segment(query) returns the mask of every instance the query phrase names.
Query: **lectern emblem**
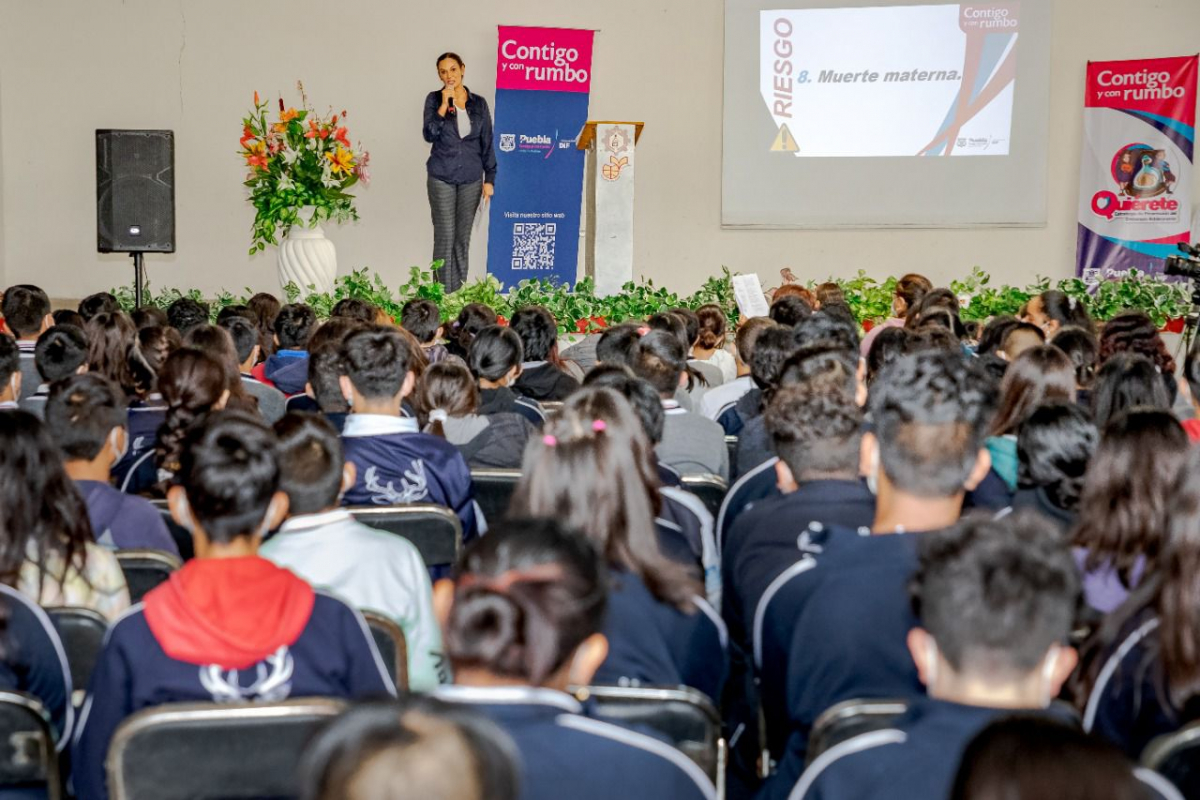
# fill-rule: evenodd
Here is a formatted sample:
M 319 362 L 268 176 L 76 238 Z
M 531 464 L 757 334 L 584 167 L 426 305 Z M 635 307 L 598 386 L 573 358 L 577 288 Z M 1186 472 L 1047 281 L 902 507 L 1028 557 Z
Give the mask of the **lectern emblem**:
M 605 151 L 615 156 L 619 156 L 623 153 L 627 152 L 629 145 L 628 134 L 625 129 L 617 127 L 613 127 L 608 129 L 603 139 Z

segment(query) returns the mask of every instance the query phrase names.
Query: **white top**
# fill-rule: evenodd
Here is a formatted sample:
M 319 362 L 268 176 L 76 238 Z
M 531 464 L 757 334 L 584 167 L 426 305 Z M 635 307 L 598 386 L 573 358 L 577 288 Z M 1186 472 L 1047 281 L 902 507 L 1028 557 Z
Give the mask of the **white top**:
M 260 556 L 292 571 L 318 588 L 329 590 L 359 609 L 376 611 L 394 620 L 403 630 L 406 639 L 410 690 L 429 691 L 440 684 L 443 660 L 441 634 L 433 612 L 430 579 L 420 554 L 410 542 L 399 536 L 375 529 L 358 522 L 344 509 L 289 518 L 277 534 L 261 547 Z
M 472 129 L 469 115 L 465 108 L 460 108 L 456 106 L 455 114 L 458 132 L 461 139 L 467 138 L 470 134 Z
M 717 349 L 706 359 L 697 359 L 712 364 L 720 369 L 725 383 L 733 381 L 737 378 L 737 368 L 735 359 L 726 349 Z
M 716 420 L 724 408 L 736 402 L 754 387 L 752 379 L 749 375 L 738 377 L 722 385 L 709 390 L 705 395 L 700 408 L 702 415 L 711 419 Z

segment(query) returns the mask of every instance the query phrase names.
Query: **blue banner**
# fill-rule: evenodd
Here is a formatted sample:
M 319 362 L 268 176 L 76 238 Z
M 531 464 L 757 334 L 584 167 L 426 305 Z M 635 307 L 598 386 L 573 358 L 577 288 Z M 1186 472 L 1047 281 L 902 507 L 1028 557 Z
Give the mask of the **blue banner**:
M 576 139 L 588 117 L 592 41 L 593 31 L 501 26 L 499 30 L 495 122 L 498 185 L 490 209 L 487 268 L 507 289 L 528 278 L 539 278 L 570 285 L 576 282 L 580 218 L 585 154 L 576 148 Z

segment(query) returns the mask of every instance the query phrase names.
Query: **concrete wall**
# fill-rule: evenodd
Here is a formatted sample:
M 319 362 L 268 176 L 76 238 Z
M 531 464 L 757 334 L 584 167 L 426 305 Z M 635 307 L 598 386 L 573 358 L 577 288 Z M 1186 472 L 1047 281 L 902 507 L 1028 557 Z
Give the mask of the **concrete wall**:
M 360 193 L 360 224 L 333 230 L 342 271 L 368 265 L 396 284 L 412 265 L 428 262 L 432 238 L 424 187 L 426 146 L 419 135 L 422 95 L 438 86 L 432 59 L 443 49 L 456 49 L 467 61 L 467 85 L 492 97 L 496 23 L 598 28 L 591 109 L 593 117 L 643 119 L 648 125 L 640 147 L 634 272 L 681 291 L 691 291 L 722 266 L 760 273 L 770 286 L 783 265 L 809 279 L 866 269 L 875 275 L 917 270 L 944 281 L 980 264 L 999 280 L 1024 283 L 1037 275 L 1066 276 L 1073 266 L 1084 66 L 1087 60 L 1187 54 L 1197 49 L 1200 1 L 1152 0 L 1135 16 L 1152 21 L 1153 36 L 1140 37 L 1127 3 L 1116 0 L 1059 0 L 1056 5 L 1053 53 L 1049 222 L 1046 228 L 932 231 L 733 231 L 720 228 L 720 167 L 723 10 L 719 0 L 611 0 L 607 3 L 463 0 L 451 4 L 370 1 L 349 6 L 300 0 L 245 3 L 223 0 L 0 0 L 0 182 L 0 265 L 5 283 L 37 282 L 54 296 L 77 297 L 130 280 L 129 258 L 95 253 L 94 129 L 102 127 L 167 127 L 176 130 L 178 253 L 147 258 L 154 286 L 194 286 L 205 290 L 277 289 L 273 253 L 247 257 L 252 210 L 243 198 L 243 168 L 236 154 L 241 120 L 254 90 L 293 101 L 298 77 L 317 107 L 348 108 L 351 133 L 371 150 L 374 182 Z M 482 273 L 483 241 L 475 241 L 472 273 Z

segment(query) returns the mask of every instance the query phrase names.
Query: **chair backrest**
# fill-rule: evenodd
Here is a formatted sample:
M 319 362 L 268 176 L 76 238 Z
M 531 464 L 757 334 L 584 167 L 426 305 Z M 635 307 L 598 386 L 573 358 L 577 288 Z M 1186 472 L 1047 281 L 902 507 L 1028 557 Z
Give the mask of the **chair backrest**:
M 157 509 L 174 541 L 179 551 L 182 560 L 186 562 L 194 557 L 194 545 L 190 531 L 176 523 L 170 512 L 167 499 L 158 499 L 149 501 Z
M 548 420 L 556 416 L 560 413 L 564 403 L 563 401 L 538 401 L 547 419 Z
M 1142 754 L 1142 765 L 1157 772 L 1173 784 L 1184 798 L 1193 798 L 1200 797 L 1200 721 L 1193 722 L 1170 734 L 1158 737 L 1151 741 Z
M 406 638 L 400 626 L 392 619 L 380 613 L 364 609 L 362 613 L 386 668 L 393 677 L 398 692 L 408 691 L 408 660 Z
M 59 607 L 45 609 L 54 621 L 66 652 L 72 683 L 76 697 L 81 697 L 87 690 L 92 672 L 99 656 L 108 627 L 108 620 L 98 612 L 90 608 L 68 607 Z
M 728 483 L 718 475 L 687 475 L 682 477 L 682 485 L 684 489 L 700 498 L 708 509 L 715 519 L 719 515 L 721 506 L 728 489 Z
M 110 796 L 115 800 L 206 800 L 210 798 L 269 798 L 294 797 L 299 794 L 298 772 L 304 748 L 317 730 L 345 707 L 343 701 L 326 698 L 288 700 L 277 704 L 170 704 L 141 710 L 123 721 L 112 738 L 106 763 Z
M 824 752 L 836 745 L 861 734 L 888 728 L 907 710 L 907 701 L 899 699 L 851 699 L 832 706 L 819 716 L 813 726 L 809 739 L 807 758 L 809 765 Z
M 737 461 L 738 443 L 738 437 L 735 435 L 726 435 L 725 440 L 730 468 L 730 475 L 735 476 L 739 474 Z
M 391 506 L 359 506 L 346 509 L 361 523 L 408 539 L 418 549 L 427 567 L 444 566 L 456 563 L 462 548 L 462 533 L 461 524 L 457 516 L 445 507 L 429 504 L 408 504 Z
M 54 737 L 48 713 L 37 699 L 20 692 L 0 691 L 0 795 L 5 795 L 4 790 L 20 787 L 32 790 L 43 788 L 49 800 L 58 800 L 63 796 Z
M 146 594 L 168 579 L 172 573 L 183 564 L 178 557 L 164 551 L 149 549 L 116 550 L 116 556 L 124 574 L 129 590 L 132 603 L 140 602 Z
M 506 516 L 511 500 L 521 476 L 520 470 L 510 469 L 478 469 L 471 471 L 475 498 L 489 523 L 501 520 Z
M 606 685 L 593 685 L 572 689 L 577 698 L 591 706 L 592 713 L 598 718 L 621 725 L 646 727 L 666 737 L 675 747 L 692 760 L 719 786 L 723 784 L 726 754 L 722 736 L 720 715 L 709 699 L 701 693 L 687 687 L 643 687 L 635 688 Z

